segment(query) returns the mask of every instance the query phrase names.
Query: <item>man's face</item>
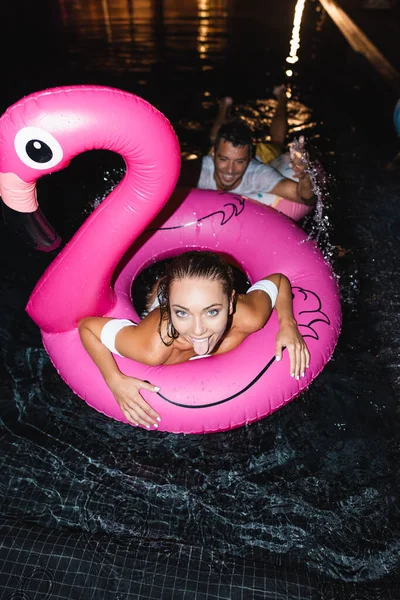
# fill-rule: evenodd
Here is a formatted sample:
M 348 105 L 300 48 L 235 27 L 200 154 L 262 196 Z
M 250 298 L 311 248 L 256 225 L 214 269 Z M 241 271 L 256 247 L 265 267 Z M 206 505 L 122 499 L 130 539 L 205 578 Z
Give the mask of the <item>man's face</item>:
M 217 149 L 212 151 L 215 169 L 214 173 L 214 177 L 216 184 L 218 190 L 225 191 L 230 191 L 236 188 L 241 182 L 251 158 L 250 145 L 234 147 L 231 142 L 221 139 Z

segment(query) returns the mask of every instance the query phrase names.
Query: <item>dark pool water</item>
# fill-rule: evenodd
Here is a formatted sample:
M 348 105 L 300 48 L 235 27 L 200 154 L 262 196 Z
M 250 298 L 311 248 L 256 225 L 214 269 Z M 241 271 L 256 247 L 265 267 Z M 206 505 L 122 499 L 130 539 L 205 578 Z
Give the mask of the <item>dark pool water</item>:
M 218 97 L 233 95 L 236 112 L 247 117 L 260 140 L 268 134 L 274 85 L 285 80 L 291 84 L 288 142 L 302 133 L 319 152 L 329 177 L 322 226 L 310 218 L 303 224 L 330 260 L 340 285 L 344 322 L 335 355 L 307 392 L 265 420 L 234 431 L 209 435 L 186 436 L 136 430 L 100 415 L 75 396 L 57 374 L 41 344 L 39 332 L 23 311 L 31 289 L 55 254 L 44 255 L 27 248 L 2 222 L 0 246 L 1 273 L 0 566 L 0 598 L 9 599 L 230 599 L 400 599 L 399 429 L 400 271 L 400 175 L 383 170 L 397 149 L 391 117 L 397 95 L 361 57 L 352 51 L 317 2 L 306 2 L 294 77 L 285 76 L 295 5 L 293 1 L 264 2 L 233 0 L 143 0 L 28 2 L 17 1 L 2 9 L 4 35 L 1 42 L 7 59 L 0 98 L 1 111 L 24 95 L 50 86 L 89 83 L 115 86 L 145 97 L 167 115 L 178 133 L 184 155 L 205 152 Z M 44 211 L 66 242 L 94 207 L 119 180 L 124 169 L 120 159 L 106 152 L 96 152 L 76 158 L 67 170 L 39 181 L 39 197 Z M 381 31 L 381 41 L 395 66 L 399 56 Z M 357 16 L 360 2 L 341 3 Z M 372 13 L 363 20 L 385 19 Z

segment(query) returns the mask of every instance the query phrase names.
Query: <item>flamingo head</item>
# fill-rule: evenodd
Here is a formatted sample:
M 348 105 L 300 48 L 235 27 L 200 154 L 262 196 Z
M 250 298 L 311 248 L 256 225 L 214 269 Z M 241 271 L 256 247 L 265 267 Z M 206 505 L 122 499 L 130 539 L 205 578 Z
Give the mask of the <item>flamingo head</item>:
M 65 168 L 76 155 L 92 149 L 108 149 L 120 154 L 124 158 L 128 169 L 130 161 L 134 166 L 144 149 L 139 144 L 127 143 L 127 138 L 120 134 L 132 125 L 135 132 L 148 126 L 148 120 L 143 119 L 144 124 L 132 123 L 136 115 L 139 102 L 142 110 L 157 112 L 155 108 L 133 95 L 116 89 L 99 86 L 74 86 L 56 88 L 31 94 L 10 107 L 0 118 L 0 194 L 6 207 L 6 216 L 16 213 L 39 250 L 51 250 L 59 245 L 61 240 L 46 221 L 39 208 L 36 193 L 36 182 L 41 177 Z M 145 131 L 147 135 L 156 138 L 163 133 L 156 130 Z M 145 136 L 139 131 L 138 140 Z

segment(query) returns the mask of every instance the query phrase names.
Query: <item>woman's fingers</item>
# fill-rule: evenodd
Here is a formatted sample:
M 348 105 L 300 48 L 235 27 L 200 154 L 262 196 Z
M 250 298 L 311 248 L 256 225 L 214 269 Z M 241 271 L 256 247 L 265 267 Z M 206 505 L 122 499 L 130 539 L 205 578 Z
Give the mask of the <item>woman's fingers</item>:
M 137 400 L 134 404 L 130 404 L 126 403 L 121 407 L 126 417 L 132 424 L 137 425 L 141 425 L 149 429 L 152 426 L 157 428 L 160 418 L 155 411 L 153 411 L 141 398 L 141 401 Z M 146 404 L 146 407 L 140 406 L 139 402 Z
M 139 391 L 139 389 L 145 389 L 152 392 L 159 391 L 159 388 L 147 382 L 140 382 L 140 387 L 138 386 L 135 391 L 130 390 L 129 393 L 120 398 L 119 404 L 123 413 L 130 423 L 143 426 L 147 428 L 153 427 L 158 428 L 158 423 L 161 419 L 158 413 L 144 400 Z
M 283 350 L 286 348 L 289 355 L 290 371 L 290 375 L 298 380 L 305 376 L 305 372 L 310 363 L 310 355 L 307 346 L 298 331 L 296 335 L 286 335 L 288 332 L 280 332 L 277 337 L 275 349 L 275 361 L 281 361 Z
M 310 356 L 307 348 L 304 343 L 299 345 L 296 351 L 296 362 L 294 370 L 294 376 L 298 379 L 305 376 L 306 369 L 309 367 Z
M 302 372 L 304 377 L 305 371 L 309 366 L 310 362 L 310 354 L 308 350 L 307 346 L 304 345 L 303 354 L 304 366 Z
M 136 401 L 140 408 L 139 415 L 145 421 L 147 425 L 149 424 L 158 427 L 158 423 L 161 419 L 160 415 L 144 400 L 140 393 L 137 393 Z M 145 389 L 151 392 L 156 393 L 160 391 L 160 388 L 146 381 L 141 383 L 140 389 Z
M 151 418 L 144 410 L 139 407 L 135 407 L 135 412 L 137 416 L 137 423 L 140 425 L 145 427 L 149 429 L 153 426 L 153 427 L 158 428 L 158 422 L 155 418 Z
M 290 375 L 298 380 L 305 375 L 305 371 L 309 364 L 310 356 L 307 347 L 303 344 L 297 343 L 299 344 L 288 344 L 287 349 L 289 354 L 290 364 Z
M 138 426 L 139 424 L 139 420 L 137 415 L 135 411 L 128 405 L 122 405 L 121 408 L 122 411 L 127 420 L 133 425 Z
M 148 428 L 152 427 L 150 426 L 158 427 L 158 422 L 161 420 L 158 414 L 140 397 L 136 402 L 135 410 L 139 418 L 139 424 L 143 425 Z
M 289 354 L 290 368 L 290 373 L 292 377 L 296 377 L 296 353 L 295 344 L 291 343 L 286 346 L 286 347 Z
M 282 354 L 284 346 L 277 340 L 276 344 L 275 353 L 275 359 L 276 361 L 280 361 L 282 358 Z
M 304 377 L 305 376 L 306 362 L 306 358 L 305 347 L 302 347 L 300 351 L 300 377 Z
M 294 375 L 297 380 L 299 380 L 300 376 L 301 366 L 301 348 L 299 344 L 295 344 L 295 364 Z

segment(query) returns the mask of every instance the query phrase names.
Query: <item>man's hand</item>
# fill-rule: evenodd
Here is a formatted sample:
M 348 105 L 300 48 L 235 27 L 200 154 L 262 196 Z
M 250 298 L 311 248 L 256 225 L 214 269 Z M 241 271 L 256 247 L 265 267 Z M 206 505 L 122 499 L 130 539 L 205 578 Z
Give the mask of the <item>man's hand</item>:
M 298 180 L 297 191 L 297 201 L 307 205 L 314 205 L 316 199 L 314 193 L 311 179 L 308 172 L 306 172 L 309 167 L 309 158 L 308 154 L 305 150 L 305 140 L 304 136 L 300 136 L 299 140 L 290 145 L 290 157 L 291 161 L 290 164 L 295 176 Z
M 309 175 L 305 172 L 308 166 L 309 157 L 305 149 L 305 140 L 304 136 L 300 136 L 299 140 L 295 142 L 290 145 L 290 166 L 292 169 L 296 178 L 300 180 Z

